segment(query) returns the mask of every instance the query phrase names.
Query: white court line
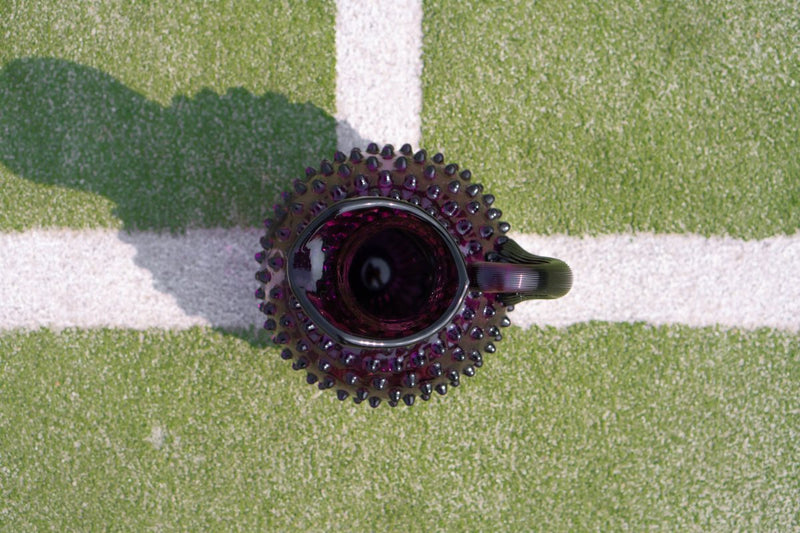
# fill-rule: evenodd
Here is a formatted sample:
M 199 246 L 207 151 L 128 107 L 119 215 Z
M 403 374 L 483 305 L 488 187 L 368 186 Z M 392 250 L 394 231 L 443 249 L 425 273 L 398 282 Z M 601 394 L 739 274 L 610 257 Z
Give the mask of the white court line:
M 154 233 L 130 234 L 108 230 L 42 230 L 0 235 L 0 329 L 50 327 L 186 328 L 195 325 L 245 327 L 262 322 L 253 297 L 259 230 L 194 230 L 181 237 Z M 511 315 L 513 323 L 526 327 L 534 324 L 562 326 L 594 319 L 615 322 L 645 321 L 656 324 L 719 325 L 744 328 L 767 327 L 800 331 L 800 293 L 796 274 L 800 269 L 800 236 L 779 236 L 758 241 L 692 236 L 617 235 L 597 238 L 549 237 L 519 235 L 520 244 L 533 252 L 562 258 L 571 265 L 576 275 L 573 290 L 561 300 L 522 303 Z M 337 133 L 341 149 L 364 145 L 365 141 L 418 144 L 420 135 L 422 50 L 421 2 L 361 2 L 338 0 L 336 30 L 337 60 Z
M 153 233 L 130 234 L 111 230 L 40 230 L 11 234 L 0 234 L 0 329 L 48 327 L 63 327 L 186 328 L 196 325 L 234 327 L 258 324 L 260 317 L 251 292 L 258 286 L 253 276 L 257 265 L 252 255 L 258 248 L 259 231 L 255 230 L 194 230 L 183 236 Z
M 42 230 L 0 235 L 0 329 L 50 327 L 186 328 L 195 325 L 246 327 L 263 323 L 252 292 L 259 286 L 253 277 L 258 265 L 252 257 L 258 249 L 259 230 L 192 230 L 183 236 L 153 233 L 129 233 L 106 230 Z M 779 236 L 757 241 L 672 235 L 618 235 L 595 238 L 517 235 L 518 242 L 531 251 L 564 259 L 575 271 L 575 283 L 571 292 L 560 300 L 521 303 L 510 316 L 513 323 L 525 327 L 535 324 L 561 326 L 592 320 L 619 322 L 645 321 L 653 324 L 719 325 L 745 328 L 768 327 L 797 332 L 800 328 L 800 288 L 796 274 L 800 269 L 800 236 Z
M 367 142 L 391 143 L 398 147 L 404 143 L 409 143 L 416 148 L 419 143 L 422 100 L 421 78 L 422 70 L 422 0 L 374 1 L 337 0 L 336 31 L 336 45 L 337 77 L 336 91 L 338 147 L 346 151 L 355 146 L 364 148 Z
M 514 322 L 526 327 L 534 324 L 561 326 L 592 320 L 619 322 L 645 321 L 654 324 L 685 324 L 693 326 L 720 325 L 745 328 L 769 327 L 792 331 L 800 331 L 800 285 L 797 274 L 800 270 L 800 235 L 771 237 L 763 240 L 747 241 L 725 237 L 704 237 L 693 235 L 612 235 L 592 238 L 522 235 L 517 240 L 523 247 L 536 253 L 565 259 L 574 271 L 573 289 L 563 299 L 522 303 L 511 316 Z

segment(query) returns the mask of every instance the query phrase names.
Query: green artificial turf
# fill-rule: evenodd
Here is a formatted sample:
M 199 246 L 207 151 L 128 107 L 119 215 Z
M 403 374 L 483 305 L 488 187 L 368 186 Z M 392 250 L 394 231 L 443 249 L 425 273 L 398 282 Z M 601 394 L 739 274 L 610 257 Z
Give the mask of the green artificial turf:
M 638 1 L 604 2 L 562 2 L 434 0 L 424 2 L 423 144 L 444 150 L 446 156 L 466 167 L 496 195 L 513 227 L 525 232 L 591 234 L 642 231 L 733 235 L 744 238 L 761 238 L 780 233 L 794 234 L 800 227 L 800 54 L 800 13 L 795 2 L 764 0 L 750 2 Z
M 0 231 L 42 227 L 118 227 L 174 230 L 192 226 L 258 226 L 278 193 L 307 166 L 335 150 L 335 55 L 333 2 L 279 4 L 250 1 L 212 7 L 187 1 L 131 4 L 127 2 L 54 2 L 4 3 L 0 8 L 0 111 Z
M 789 530 L 800 528 L 800 412 L 800 344 L 797 333 L 591 323 L 563 329 L 508 329 L 497 353 L 458 389 L 411 408 L 341 404 L 331 392 L 320 393 L 254 334 L 198 329 L 183 331 L 13 331 L 0 334 L 0 530 L 384 530 L 388 531 Z M 516 230 L 589 234 L 624 231 L 691 232 L 755 238 L 796 231 L 800 222 L 798 137 L 800 18 L 791 2 L 673 3 L 447 2 L 425 2 L 424 145 L 473 170 Z M 184 2 L 0 2 L 0 232 L 43 226 L 179 229 L 191 226 L 257 225 L 277 192 L 307 164 L 332 152 L 335 145 L 334 2 L 205 4 Z
M 340 403 L 330 391 L 321 393 L 249 334 L 233 335 L 199 328 L 182 332 L 64 331 L 13 332 L 0 337 L 0 525 L 5 529 L 205 529 L 439 531 L 605 530 L 642 529 L 790 530 L 799 526 L 800 426 L 796 405 L 800 392 L 800 353 L 796 336 L 768 330 L 749 331 L 593 323 L 562 329 L 508 329 L 500 351 L 459 388 L 410 408 Z

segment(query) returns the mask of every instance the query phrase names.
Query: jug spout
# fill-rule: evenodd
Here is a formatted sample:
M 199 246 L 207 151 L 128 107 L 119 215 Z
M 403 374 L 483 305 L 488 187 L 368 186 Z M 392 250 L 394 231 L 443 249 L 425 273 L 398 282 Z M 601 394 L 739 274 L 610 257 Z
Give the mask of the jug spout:
M 499 300 L 506 305 L 514 305 L 527 299 L 553 299 L 561 297 L 568 293 L 572 285 L 572 273 L 570 267 L 564 262 L 558 259 L 535 255 L 526 251 L 515 241 L 509 239 L 499 244 L 497 252 L 490 256 L 491 261 L 472 263 L 468 265 L 468 273 L 470 280 L 470 285 L 484 292 L 496 294 Z

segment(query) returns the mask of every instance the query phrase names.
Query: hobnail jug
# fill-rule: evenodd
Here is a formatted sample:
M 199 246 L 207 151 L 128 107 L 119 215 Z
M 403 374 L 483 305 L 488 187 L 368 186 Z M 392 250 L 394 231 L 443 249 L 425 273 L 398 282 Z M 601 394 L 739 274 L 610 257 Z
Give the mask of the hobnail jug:
M 446 164 L 441 152 L 429 157 L 425 149 L 414 152 L 408 143 L 396 153 L 392 145 L 380 147 L 372 142 L 365 151 L 335 152 L 332 161 L 322 160 L 318 169 L 307 167 L 305 179 L 296 179 L 273 207 L 274 214 L 265 220 L 266 232 L 260 242 L 257 298 L 273 343 L 281 347 L 281 358 L 292 361 L 292 368 L 305 372 L 307 382 L 322 389 L 333 389 L 340 400 L 351 399 L 376 407 L 383 401 L 392 406 L 430 399 L 434 391 L 442 395 L 461 384 L 461 376 L 472 377 L 503 336 L 501 329 L 511 324 L 507 314 L 520 300 L 560 298 L 570 290 L 572 270 L 561 260 L 529 254 L 505 234 L 511 229 L 495 204 L 495 198 L 472 180 L 471 172 L 453 163 Z

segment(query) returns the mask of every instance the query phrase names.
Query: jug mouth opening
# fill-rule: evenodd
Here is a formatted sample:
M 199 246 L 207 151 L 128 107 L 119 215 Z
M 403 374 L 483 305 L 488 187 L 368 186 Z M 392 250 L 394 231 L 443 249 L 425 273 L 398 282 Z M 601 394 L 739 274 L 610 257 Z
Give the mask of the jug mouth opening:
M 439 221 L 417 205 L 402 200 L 368 197 L 343 200 L 327 208 L 309 222 L 299 235 L 289 252 L 287 277 L 291 291 L 312 323 L 333 340 L 345 345 L 369 348 L 394 348 L 413 345 L 430 338 L 446 327 L 459 311 L 468 290 L 469 281 L 465 259 L 456 241 Z

